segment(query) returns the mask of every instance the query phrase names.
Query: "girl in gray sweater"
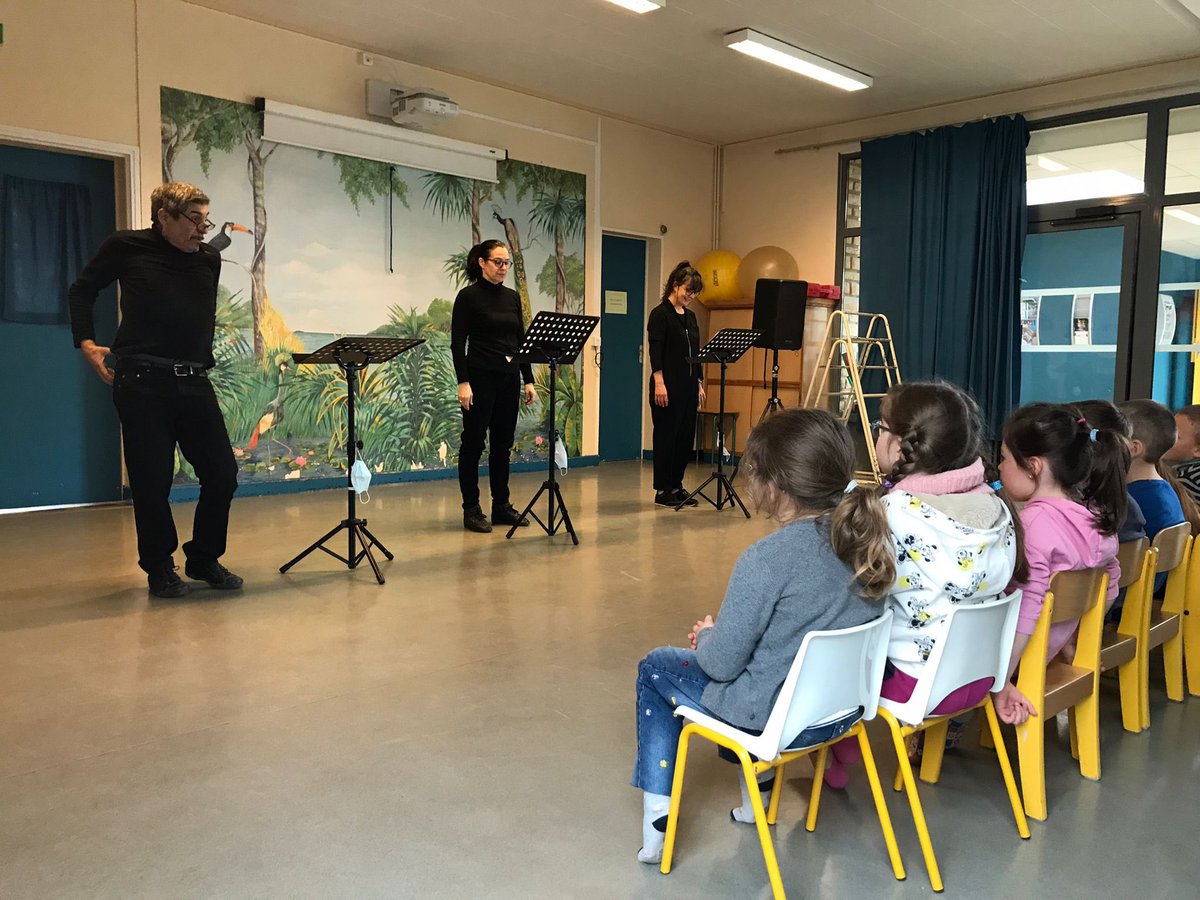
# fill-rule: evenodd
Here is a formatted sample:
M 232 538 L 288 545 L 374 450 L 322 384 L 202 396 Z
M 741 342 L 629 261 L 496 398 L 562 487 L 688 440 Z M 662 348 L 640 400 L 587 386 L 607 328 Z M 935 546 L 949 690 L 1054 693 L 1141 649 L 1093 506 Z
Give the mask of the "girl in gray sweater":
M 748 731 L 760 732 L 806 633 L 850 627 L 878 618 L 895 576 L 895 557 L 885 512 L 875 491 L 854 490 L 855 453 L 848 431 L 836 418 L 821 410 L 794 409 L 765 418 L 750 432 L 742 464 L 755 505 L 777 521 L 779 529 L 749 547 L 737 560 L 716 622 L 710 615 L 696 622 L 688 636 L 692 649 L 661 647 L 650 652 L 639 664 L 636 687 L 638 751 L 632 783 L 644 793 L 643 844 L 638 859 L 649 864 L 660 862 L 677 745 L 683 722 L 672 714 L 679 704 L 700 710 Z M 742 784 L 743 806 L 731 813 L 736 821 L 753 821 L 747 785 Z M 806 744 L 832 737 L 811 729 L 801 735 Z M 772 774 L 767 771 L 759 785 L 767 804 Z

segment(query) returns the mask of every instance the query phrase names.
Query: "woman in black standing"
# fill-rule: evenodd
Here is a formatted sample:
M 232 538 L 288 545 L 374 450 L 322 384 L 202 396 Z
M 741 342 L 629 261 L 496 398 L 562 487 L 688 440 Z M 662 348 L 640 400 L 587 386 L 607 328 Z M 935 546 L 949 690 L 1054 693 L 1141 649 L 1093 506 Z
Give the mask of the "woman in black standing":
M 463 427 L 458 465 L 465 529 L 476 532 L 491 533 L 493 522 L 500 525 L 529 524 L 509 502 L 509 457 L 514 440 L 523 378 L 525 403 L 530 405 L 536 397 L 530 364 L 512 361 L 523 340 L 524 328 L 519 294 L 503 284 L 511 264 L 510 252 L 501 240 L 486 240 L 469 250 L 465 273 L 471 283 L 456 296 L 452 314 L 451 347 L 458 384 L 458 400 L 463 412 Z M 481 511 L 478 466 L 487 436 L 489 443 L 488 465 L 492 507 L 491 523 Z
M 705 400 L 701 366 L 686 360 L 700 351 L 700 336 L 697 317 L 686 305 L 704 289 L 701 275 L 687 260 L 676 266 L 667 279 L 660 304 L 650 312 L 647 325 L 651 374 L 649 389 L 653 427 L 653 449 L 655 504 L 675 507 L 688 496 L 682 485 L 684 472 L 694 445 L 697 409 Z M 692 498 L 687 505 L 695 506 L 698 502 Z

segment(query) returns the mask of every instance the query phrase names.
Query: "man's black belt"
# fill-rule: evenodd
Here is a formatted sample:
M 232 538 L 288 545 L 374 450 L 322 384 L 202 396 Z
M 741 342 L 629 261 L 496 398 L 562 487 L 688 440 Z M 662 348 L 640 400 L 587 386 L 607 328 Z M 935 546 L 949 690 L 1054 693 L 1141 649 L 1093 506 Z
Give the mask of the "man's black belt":
M 134 354 L 119 357 L 117 361 L 117 369 L 125 369 L 148 368 L 169 372 L 177 377 L 208 377 L 208 367 L 202 364 L 183 360 L 176 360 L 145 354 Z

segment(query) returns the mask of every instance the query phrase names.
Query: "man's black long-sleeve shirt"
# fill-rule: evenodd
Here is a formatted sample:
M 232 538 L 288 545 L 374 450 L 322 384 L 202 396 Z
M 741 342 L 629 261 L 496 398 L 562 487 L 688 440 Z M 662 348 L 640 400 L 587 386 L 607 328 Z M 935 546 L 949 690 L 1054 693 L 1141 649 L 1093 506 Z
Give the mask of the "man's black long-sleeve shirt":
M 121 320 L 111 349 L 117 357 L 142 355 L 212 366 L 217 289 L 221 264 L 220 253 L 203 242 L 195 253 L 178 250 L 154 229 L 115 232 L 104 243 L 68 291 L 69 307 L 75 347 L 94 336 L 93 307 L 99 292 L 116 280 L 120 283 Z
M 458 292 L 454 303 L 451 326 L 451 347 L 457 379 L 460 384 L 468 382 L 471 368 L 497 372 L 514 372 L 518 364 L 512 360 L 525 337 L 519 293 L 505 286 L 481 279 Z M 534 382 L 530 363 L 521 363 L 520 368 L 524 382 L 528 384 Z

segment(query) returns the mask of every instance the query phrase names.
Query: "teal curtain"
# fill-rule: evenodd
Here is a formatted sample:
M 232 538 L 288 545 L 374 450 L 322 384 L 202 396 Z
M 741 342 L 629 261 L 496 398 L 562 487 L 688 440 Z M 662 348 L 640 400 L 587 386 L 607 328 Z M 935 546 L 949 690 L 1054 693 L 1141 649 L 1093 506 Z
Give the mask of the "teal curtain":
M 1025 154 L 1029 133 L 1026 121 L 1018 116 L 868 141 L 862 147 L 862 257 L 860 303 L 862 311 L 888 314 L 902 377 L 906 382 L 941 377 L 967 389 L 976 397 L 995 436 L 1018 399 L 1020 383 L 1020 272 L 1026 231 Z
M 0 318 L 10 322 L 30 324 L 66 324 L 69 320 L 66 294 L 69 286 L 87 262 L 92 224 L 91 200 L 88 186 L 61 182 L 51 182 L 4 176 L 0 182 Z

